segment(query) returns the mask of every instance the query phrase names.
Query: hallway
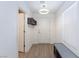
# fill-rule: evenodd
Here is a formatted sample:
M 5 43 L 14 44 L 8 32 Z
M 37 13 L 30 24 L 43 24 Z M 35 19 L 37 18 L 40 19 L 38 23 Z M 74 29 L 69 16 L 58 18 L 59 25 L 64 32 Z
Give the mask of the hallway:
M 52 45 L 48 43 L 49 44 L 33 44 L 30 50 L 28 50 L 30 51 L 24 54 L 25 53 L 23 53 L 18 56 L 21 58 L 25 58 L 23 57 L 28 58 L 55 58 L 53 45 Z
M 36 44 L 32 45 L 32 46 L 28 53 L 26 53 L 26 58 L 55 58 L 52 45 L 50 44 Z
M 25 24 L 25 57 L 28 58 L 54 58 L 55 56 L 58 57 L 73 57 L 73 56 L 76 57 L 75 54 L 78 56 L 79 54 L 78 44 L 77 39 L 79 37 L 75 35 L 79 34 L 76 32 L 78 32 L 77 28 L 79 24 L 77 26 L 77 22 L 79 18 L 78 17 L 78 12 L 79 2 L 69 1 L 28 1 L 24 3 L 26 4 L 24 5 L 27 5 L 27 15 L 24 16 L 26 16 L 25 21 L 26 19 Z M 63 45 L 60 46 L 59 44 L 57 47 L 55 47 L 59 49 L 56 50 L 63 51 L 69 51 L 69 53 L 71 56 L 69 56 L 67 52 L 65 53 L 66 52 L 60 53 L 62 52 L 58 53 L 59 52 L 53 53 L 56 52 L 52 50 L 55 50 L 54 46 L 51 45 L 54 45 L 56 43 L 62 43 Z M 58 48 L 58 47 L 58 46 L 63 47 L 61 46 L 65 45 L 66 46 L 65 48 Z M 56 55 L 60 55 L 61 56 L 56 56 Z M 47 44 L 48 43 L 50 44 Z M 70 52 L 71 51 L 73 52 Z
M 0 57 L 3 58 L 21 58 L 65 58 L 69 57 L 70 58 L 79 57 L 79 1 L 3 1 L 1 2 L 0 0 Z

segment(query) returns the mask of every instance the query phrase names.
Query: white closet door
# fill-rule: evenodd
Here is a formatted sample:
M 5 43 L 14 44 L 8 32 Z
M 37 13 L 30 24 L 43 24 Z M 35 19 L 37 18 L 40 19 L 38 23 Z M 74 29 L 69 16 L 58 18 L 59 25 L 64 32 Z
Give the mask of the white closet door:
M 18 22 L 19 20 L 18 29 L 18 49 L 20 52 L 24 52 L 24 43 L 25 45 L 24 40 L 25 42 L 24 37 L 24 13 L 19 13 L 19 18 Z

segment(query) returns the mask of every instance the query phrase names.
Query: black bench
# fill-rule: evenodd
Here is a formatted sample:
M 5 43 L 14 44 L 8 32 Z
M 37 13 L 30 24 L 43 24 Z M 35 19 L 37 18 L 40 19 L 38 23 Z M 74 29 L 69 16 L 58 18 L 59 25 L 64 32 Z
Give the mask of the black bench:
M 54 53 L 57 58 L 78 58 L 78 56 L 77 56 L 69 49 L 62 43 L 55 43 L 54 46 Z

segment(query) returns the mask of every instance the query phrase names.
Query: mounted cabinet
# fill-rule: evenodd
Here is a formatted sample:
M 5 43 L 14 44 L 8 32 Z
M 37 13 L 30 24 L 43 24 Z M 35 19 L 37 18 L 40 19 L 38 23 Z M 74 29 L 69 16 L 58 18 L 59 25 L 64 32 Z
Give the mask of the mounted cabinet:
M 36 20 L 32 18 L 28 18 L 27 21 L 28 24 L 33 25 L 37 25 L 37 21 Z

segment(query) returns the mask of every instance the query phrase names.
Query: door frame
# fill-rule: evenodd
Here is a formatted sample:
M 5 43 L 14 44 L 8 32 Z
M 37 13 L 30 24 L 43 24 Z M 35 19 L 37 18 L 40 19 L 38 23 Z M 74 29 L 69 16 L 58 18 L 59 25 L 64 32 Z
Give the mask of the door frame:
M 22 53 L 26 53 L 25 52 L 25 13 L 23 9 L 19 8 L 18 10 L 18 14 L 21 13 L 23 13 L 24 15 L 24 52 Z M 18 26 L 19 26 L 19 22 L 18 21 Z M 17 36 L 19 37 L 19 33 Z M 20 51 L 18 50 L 18 52 L 22 52 Z M 19 29 L 18 27 L 18 32 L 19 30 Z M 19 18 L 18 19 L 19 21 Z M 19 39 L 19 38 L 18 37 L 18 39 Z M 17 41 L 18 41 L 18 40 L 17 39 Z M 18 42 L 18 44 L 19 44 L 19 43 Z M 19 48 L 19 47 L 18 46 L 18 48 Z

